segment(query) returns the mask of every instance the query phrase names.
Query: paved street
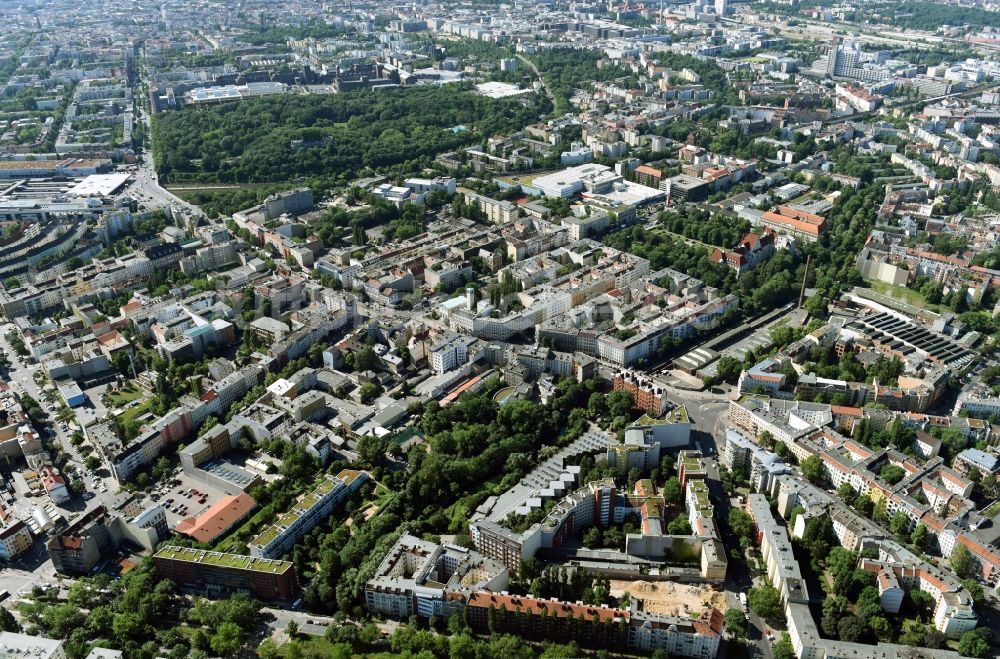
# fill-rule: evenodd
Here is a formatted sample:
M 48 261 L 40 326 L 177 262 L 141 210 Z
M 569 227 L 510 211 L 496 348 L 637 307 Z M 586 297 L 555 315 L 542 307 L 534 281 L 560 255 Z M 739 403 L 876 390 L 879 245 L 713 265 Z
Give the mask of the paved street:
M 76 496 L 69 502 L 58 507 L 69 520 L 84 512 L 102 504 L 109 505 L 119 487 L 110 476 L 104 477 L 89 472 L 84 465 L 84 457 L 70 442 L 70 438 L 75 428 L 75 423 L 71 420 L 64 431 L 56 417 L 61 407 L 60 403 L 48 404 L 45 398 L 45 393 L 32 376 L 41 368 L 26 364 L 23 358 L 16 355 L 4 336 L 13 326 L 5 324 L 0 330 L 0 346 L 9 356 L 11 362 L 10 377 L 10 384 L 17 393 L 30 395 L 42 408 L 52 425 L 52 435 L 49 439 L 55 439 L 69 457 L 68 465 L 76 469 L 78 476 L 85 482 L 87 491 L 94 495 L 86 501 Z M 47 498 L 35 500 L 19 498 L 15 507 L 21 515 L 49 502 Z M 68 480 L 72 480 L 71 474 L 65 474 Z
M 742 609 L 737 593 L 745 593 L 754 585 L 747 561 L 730 560 L 725 585 L 727 603 L 730 608 Z M 764 620 L 752 612 L 748 611 L 749 623 L 747 648 L 750 659 L 772 659 L 773 655 L 771 644 L 766 637 L 765 632 L 767 625 Z M 710 493 L 716 503 L 715 513 L 718 520 L 726 520 L 732 507 L 730 502 L 734 493 L 725 491 L 720 479 L 717 462 L 713 461 L 709 474 L 709 483 Z M 723 538 L 727 551 L 733 548 L 742 553 L 739 547 L 739 540 L 720 522 L 720 529 L 724 527 Z
M 186 202 L 161 186 L 158 181 L 151 154 L 144 153 L 138 156 L 138 169 L 133 173 L 133 177 L 123 192 L 132 196 L 143 206 L 150 209 L 154 209 L 169 206 L 179 206 L 187 212 L 196 215 L 202 214 L 199 208 Z
M 136 198 L 142 206 L 153 209 L 171 206 L 179 207 L 188 213 L 199 216 L 203 214 L 200 208 L 185 201 L 164 188 L 160 184 L 154 167 L 152 153 L 145 151 L 137 156 L 138 169 L 134 173 L 124 192 Z M 147 134 L 152 135 L 151 119 L 145 109 L 138 110 L 138 120 L 144 124 Z

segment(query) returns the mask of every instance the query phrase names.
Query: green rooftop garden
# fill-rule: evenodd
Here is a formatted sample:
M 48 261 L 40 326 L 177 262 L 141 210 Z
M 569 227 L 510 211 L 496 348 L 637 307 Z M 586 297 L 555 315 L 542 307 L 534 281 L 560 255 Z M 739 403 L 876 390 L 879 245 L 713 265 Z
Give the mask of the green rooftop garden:
M 682 405 L 669 412 L 664 419 L 664 423 L 689 423 L 689 416 L 686 407 Z
M 268 527 L 252 540 L 249 544 L 263 547 L 270 543 L 282 532 L 293 525 L 302 515 L 321 502 L 321 500 L 343 484 L 349 485 L 365 472 L 345 469 L 340 472 L 335 479 L 327 477 L 322 478 L 313 490 L 296 503 L 290 510 L 282 515 L 278 520 Z
M 696 471 L 701 470 L 701 457 L 699 456 L 682 453 L 681 460 L 685 471 Z
M 215 552 L 176 546 L 166 546 L 156 553 L 156 557 L 208 565 L 278 574 L 283 573 L 292 567 L 291 562 L 265 559 L 236 554 Z
M 691 489 L 698 507 L 703 510 L 703 509 L 711 507 L 710 499 L 709 499 L 707 487 L 700 481 L 696 481 L 692 483 Z
M 689 417 L 685 406 L 681 406 L 669 412 L 662 418 L 655 418 L 646 413 L 637 420 L 634 425 L 664 425 L 676 423 L 689 423 Z

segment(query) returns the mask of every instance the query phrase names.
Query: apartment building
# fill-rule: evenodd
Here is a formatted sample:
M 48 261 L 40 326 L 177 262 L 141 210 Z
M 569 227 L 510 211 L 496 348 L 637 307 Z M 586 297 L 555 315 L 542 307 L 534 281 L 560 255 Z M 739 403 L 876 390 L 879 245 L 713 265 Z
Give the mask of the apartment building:
M 499 200 L 479 194 L 465 188 L 458 188 L 457 193 L 462 195 L 468 204 L 476 204 L 485 215 L 488 220 L 496 224 L 505 224 L 516 220 L 520 214 L 519 207 L 511 202 L 503 200 Z
M 615 373 L 613 380 L 613 391 L 628 391 L 633 395 L 636 407 L 655 417 L 663 415 L 672 404 L 667 396 L 666 386 L 652 378 L 636 371 L 627 369 Z
M 210 385 L 200 398 L 198 403 L 191 408 L 191 423 L 195 426 L 200 426 L 208 416 L 220 416 L 225 414 L 233 403 L 241 399 L 254 387 L 262 381 L 264 373 L 264 367 L 259 364 L 250 364 L 219 380 Z
M 668 185 L 664 183 L 667 179 L 662 170 L 646 165 L 641 165 L 633 170 L 636 181 L 640 184 L 649 187 L 666 191 Z
M 194 255 L 182 258 L 179 264 L 182 271 L 189 276 L 198 274 L 202 272 L 211 272 L 235 264 L 238 258 L 239 250 L 238 242 L 231 240 L 225 243 L 216 245 L 207 245 L 196 250 Z
M 480 591 L 472 594 L 467 601 L 465 615 L 470 627 L 478 632 L 491 633 L 491 629 L 500 633 L 512 633 L 522 638 L 533 640 L 573 640 L 587 647 L 618 647 L 627 643 L 629 612 L 611 608 L 581 605 Z M 489 618 L 493 618 L 493 625 L 489 625 Z
M 292 562 L 167 545 L 161 548 L 153 557 L 154 566 L 159 577 L 173 581 L 182 587 L 194 590 L 216 598 L 236 592 L 248 592 L 254 597 L 265 601 L 276 600 L 291 602 L 299 595 L 300 588 L 295 569 Z
M 700 451 L 692 450 L 680 450 L 678 454 L 676 465 L 681 488 L 686 488 L 689 481 L 696 480 L 705 480 L 708 476 L 708 464 Z
M 980 419 L 986 419 L 995 415 L 1000 416 L 1000 397 L 991 397 L 965 396 L 958 399 L 952 413 L 957 416 L 962 414 L 963 412 L 969 416 Z
M 530 530 L 525 533 L 516 533 L 494 521 L 485 519 L 470 523 L 470 533 L 475 547 L 483 554 L 512 569 L 518 569 L 522 561 L 532 557 L 541 546 L 541 534 L 537 530 Z
M 710 659 L 717 656 L 721 637 L 724 629 L 723 615 L 718 609 L 711 608 L 704 610 L 699 617 L 670 616 L 635 610 L 630 611 L 628 634 L 628 647 L 641 652 L 653 652 L 663 650 L 670 656 L 692 657 L 702 659 Z
M 597 363 L 594 359 L 581 353 L 565 353 L 552 350 L 538 345 L 524 348 L 516 353 L 516 366 L 506 370 L 505 378 L 509 385 L 515 386 L 523 382 L 526 375 L 533 380 L 547 373 L 561 377 L 572 377 L 580 381 L 586 380 L 596 376 Z
M 336 476 L 325 476 L 311 492 L 300 499 L 291 510 L 285 513 L 273 524 L 248 543 L 251 556 L 262 558 L 276 558 L 288 553 L 299 540 L 324 520 L 352 494 L 358 490 L 369 478 L 368 472 L 344 469 Z
M 267 354 L 275 360 L 277 364 L 282 365 L 305 354 L 311 346 L 323 340 L 336 330 L 344 327 L 353 321 L 353 309 L 339 309 L 331 313 L 299 312 L 293 324 L 293 329 L 285 336 L 275 341 L 268 349 Z
M 767 497 L 762 494 L 752 493 L 747 495 L 746 508 L 758 528 L 757 539 L 765 560 L 767 578 L 779 593 L 783 605 L 791 602 L 808 603 L 809 596 L 797 562 L 794 556 L 790 539 L 787 530 L 776 522 L 771 513 Z
M 254 320 L 250 324 L 249 329 L 257 338 L 268 344 L 281 340 L 291 331 L 289 325 L 282 321 L 265 316 Z
M 605 232 L 611 222 L 610 216 L 605 212 L 591 212 L 588 206 L 588 214 L 581 217 L 570 217 L 562 218 L 561 222 L 562 226 L 568 229 L 568 236 L 570 240 L 577 241 L 586 238 L 595 237 Z
M 467 598 L 465 616 L 472 628 L 482 633 L 496 632 L 511 633 L 526 639 L 564 641 L 573 640 L 586 647 L 603 648 L 628 648 L 635 651 L 652 652 L 663 650 L 675 656 L 709 659 L 717 654 L 724 625 L 722 613 L 714 609 L 705 609 L 698 617 L 664 616 L 640 612 L 634 606 L 624 611 L 603 606 L 594 606 L 481 591 L 477 591 Z
M 470 524 L 470 532 L 474 544 L 480 552 L 513 569 L 518 569 L 522 561 L 532 557 L 539 549 L 563 547 L 570 537 L 592 527 L 605 528 L 613 524 L 621 524 L 628 514 L 639 515 L 641 532 L 627 534 L 624 556 L 662 557 L 669 552 L 691 552 L 701 556 L 701 578 L 715 580 L 724 579 L 727 563 L 712 517 L 712 508 L 704 482 L 688 473 L 686 483 L 694 537 L 668 535 L 664 533 L 663 514 L 664 500 L 649 480 L 637 482 L 632 492 L 618 490 L 612 479 L 591 482 L 565 495 L 539 522 L 520 532 L 512 530 L 506 517 L 500 520 L 479 519 Z M 540 504 L 536 501 L 529 501 L 527 506 L 521 506 L 512 511 L 517 515 L 526 515 Z M 554 482 L 549 486 L 552 491 L 565 487 Z
M 460 594 L 479 590 L 504 591 L 509 581 L 509 572 L 506 567 L 469 549 L 448 544 L 440 545 L 404 533 L 381 562 L 374 575 L 366 584 L 365 591 L 366 604 L 369 610 L 400 619 L 407 619 L 411 614 L 425 617 L 449 615 L 464 606 L 464 599 Z
M 439 375 L 464 366 L 467 362 L 475 360 L 481 352 L 476 350 L 476 346 L 481 343 L 478 338 L 467 336 L 454 336 L 432 347 L 430 353 L 430 365 L 435 374 Z
M 120 441 L 108 423 L 100 423 L 85 428 L 86 436 L 96 447 L 118 482 L 125 482 L 139 469 L 155 460 L 166 446 L 180 442 L 203 423 L 208 416 L 222 416 L 234 402 L 240 399 L 263 378 L 264 368 L 258 364 L 251 364 L 213 383 L 199 399 L 191 399 L 141 430 L 139 435 L 127 445 Z
M 44 465 L 39 470 L 39 474 L 42 485 L 46 493 L 55 504 L 61 504 L 70 501 L 71 497 L 65 480 L 52 465 Z
M 151 425 L 143 428 L 138 436 L 125 446 L 118 438 L 109 423 L 100 423 L 85 428 L 85 433 L 88 438 L 98 449 L 98 453 L 111 470 L 113 476 L 120 482 L 125 482 L 140 468 L 155 461 L 166 445 L 179 441 L 194 427 L 190 411 L 182 406 L 169 412 Z
M 685 490 L 685 502 L 688 513 L 688 521 L 693 529 L 698 529 L 698 519 L 712 520 L 714 509 L 709 498 L 708 488 L 704 480 L 692 480 L 687 483 Z
M 630 367 L 639 365 L 656 356 L 664 339 L 681 340 L 701 331 L 715 327 L 726 313 L 738 307 L 738 300 L 735 295 L 721 296 L 693 294 L 686 299 L 656 313 L 635 330 L 624 334 L 614 331 L 599 332 L 589 329 L 581 329 L 559 319 L 539 325 L 536 333 L 539 341 L 546 340 L 554 342 L 556 349 L 568 352 L 578 351 L 596 357 L 606 363 L 620 367 Z M 654 273 L 647 278 L 654 278 Z
M 25 522 L 21 520 L 11 520 L 0 531 L 0 559 L 8 561 L 12 560 L 22 553 L 30 549 L 33 543 L 33 539 L 29 528 Z
M 533 256 L 554 250 L 569 244 L 572 227 L 563 220 L 563 226 L 557 227 L 536 217 L 531 223 L 523 222 L 525 229 L 514 232 L 505 232 L 506 252 L 509 259 L 515 262 L 522 261 Z M 514 225 L 516 227 L 521 226 L 522 222 Z
M 99 506 L 78 519 L 62 532 L 47 541 L 46 546 L 56 572 L 62 574 L 85 575 L 116 545 L 106 524 L 109 516 L 105 506 Z
M 994 546 L 985 543 L 969 533 L 960 533 L 955 536 L 955 544 L 951 546 L 952 552 L 954 547 L 960 544 L 964 546 L 969 550 L 978 569 L 981 581 L 994 587 L 1000 584 L 1000 551 Z M 942 555 L 946 551 L 942 546 Z M 950 556 L 951 550 L 945 555 Z
M 789 475 L 779 477 L 779 512 L 786 516 L 794 505 L 806 509 L 797 517 L 793 534 L 798 537 L 804 532 L 805 520 L 820 516 L 829 516 L 833 519 L 834 532 L 838 540 L 844 547 L 854 551 L 876 544 L 879 550 L 879 562 L 863 568 L 878 573 L 889 565 L 896 576 L 878 580 L 884 601 L 890 604 L 898 597 L 893 588 L 918 588 L 930 593 L 936 602 L 934 616 L 936 628 L 954 638 L 974 626 L 975 616 L 968 593 L 956 580 L 916 556 L 889 536 L 886 530 L 861 517 L 837 499 L 807 482 Z M 982 565 L 991 562 L 989 549 L 980 544 L 974 551 L 971 547 L 978 544 L 970 534 L 958 533 L 932 514 L 922 512 L 921 522 L 937 537 L 943 556 L 949 556 L 957 541 L 965 544 Z M 876 489 L 883 496 L 885 487 L 873 484 L 868 494 L 874 498 Z M 867 450 L 857 445 L 854 450 Z M 872 454 L 877 458 L 880 452 Z
M 0 635 L 0 658 L 7 659 L 21 658 L 42 659 L 67 659 L 68 655 L 63 647 L 62 641 L 20 633 L 2 631 Z
M 773 395 L 783 388 L 787 378 L 780 370 L 783 365 L 780 359 L 768 358 L 741 372 L 737 384 L 738 392 L 743 393 L 749 393 Z
M 916 589 L 930 594 L 935 603 L 933 617 L 935 628 L 950 638 L 956 638 L 976 627 L 978 618 L 974 610 L 970 596 L 959 583 L 936 568 L 928 564 L 913 566 L 899 562 L 896 555 L 889 553 L 886 561 L 867 559 L 860 559 L 859 568 L 875 574 L 883 609 L 890 613 L 898 613 L 906 590 Z
M 143 251 L 143 254 L 149 262 L 150 271 L 164 271 L 168 270 L 179 263 L 184 251 L 178 243 L 163 243 L 148 248 Z
M 767 431 L 775 441 L 783 443 L 794 452 L 794 445 L 797 439 L 803 437 L 816 430 L 818 426 L 828 424 L 832 418 L 830 406 L 799 401 L 782 401 L 775 399 L 752 397 L 737 401 L 730 401 L 728 415 L 731 426 L 743 431 L 749 437 L 755 438 Z
M 876 579 L 884 607 L 889 611 L 901 597 L 898 588 L 919 588 L 928 592 L 936 589 L 935 628 L 953 638 L 974 626 L 975 615 L 967 592 L 935 568 L 923 562 L 866 520 L 857 516 L 844 505 L 817 488 L 792 476 L 781 477 L 800 492 L 794 496 L 795 504 L 808 506 L 806 513 L 798 515 L 795 530 L 800 533 L 800 521 L 808 515 L 834 514 L 836 532 L 838 516 L 841 528 L 850 527 L 853 538 L 867 537 L 868 547 L 879 549 L 879 561 L 870 563 L 865 568 L 877 573 Z M 751 493 L 747 499 L 747 509 L 758 528 L 758 536 L 767 564 L 767 576 L 781 595 L 788 631 L 796 656 L 817 659 L 825 657 L 884 657 L 898 659 L 912 655 L 912 647 L 881 643 L 870 645 L 825 639 L 820 635 L 808 602 L 808 597 L 797 563 L 792 555 L 787 532 L 772 516 L 766 496 Z M 921 653 L 936 659 L 959 659 L 955 651 L 921 649 Z
M 139 252 L 94 262 L 76 270 L 43 282 L 37 282 L 33 285 L 25 284 L 15 289 L 0 291 L 0 310 L 9 320 L 21 316 L 38 316 L 47 311 L 70 304 L 82 297 L 91 297 L 102 289 L 112 289 L 147 279 L 155 271 L 162 271 L 179 263 L 182 253 L 180 246 L 173 243 L 155 245 Z
M 739 471 L 748 475 L 752 487 L 757 491 L 770 492 L 777 476 L 784 474 L 791 473 L 792 469 L 781 460 L 776 454 L 766 450 L 736 431 L 729 429 L 726 433 L 726 444 L 720 452 L 720 462 L 730 470 Z
M 111 512 L 102 504 L 78 518 L 68 527 L 52 537 L 45 544 L 57 573 L 71 575 L 87 575 L 93 567 L 121 543 L 127 541 L 151 551 L 167 535 L 166 518 L 162 506 L 156 505 L 132 515 L 136 508 L 125 506 Z

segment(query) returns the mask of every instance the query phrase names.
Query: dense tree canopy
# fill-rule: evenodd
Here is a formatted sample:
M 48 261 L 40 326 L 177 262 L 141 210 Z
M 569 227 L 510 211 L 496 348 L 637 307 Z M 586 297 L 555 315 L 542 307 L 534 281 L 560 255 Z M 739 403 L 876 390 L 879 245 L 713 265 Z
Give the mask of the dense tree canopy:
M 750 589 L 747 596 L 749 607 L 758 615 L 764 618 L 772 619 L 776 619 L 781 616 L 782 610 L 779 593 L 774 587 L 768 584 Z
M 154 155 L 161 179 L 168 181 L 281 183 L 300 177 L 337 179 L 342 182 L 353 178 L 365 167 L 380 168 L 425 158 L 499 134 L 509 133 L 537 120 L 541 107 L 520 100 L 492 99 L 473 93 L 467 84 L 356 91 L 333 95 L 284 96 L 227 103 L 200 109 L 188 109 L 156 115 L 154 123 L 156 149 Z M 309 148 L 296 148 L 291 142 L 299 139 L 320 144 Z M 452 130 L 463 125 L 465 130 Z
M 240 593 L 228 599 L 212 601 L 198 598 L 193 603 L 179 596 L 173 581 L 157 579 L 151 560 L 147 560 L 115 582 L 105 574 L 78 580 L 71 585 L 65 604 L 48 598 L 39 587 L 33 593 L 34 601 L 23 604 L 20 609 L 24 626 L 47 637 L 64 640 L 67 654 L 74 659 L 85 657 L 94 645 L 124 650 L 126 657 L 149 659 L 158 656 L 180 659 L 206 656 L 209 649 L 216 655 L 231 655 L 243 645 L 248 631 L 256 627 L 260 620 L 260 603 Z M 186 621 L 192 634 L 184 634 L 178 630 L 178 621 Z
M 555 97 L 556 112 L 561 114 L 570 111 L 569 99 L 584 82 L 593 81 L 605 82 L 631 76 L 627 70 L 607 62 L 602 53 L 582 49 L 564 48 L 542 49 L 531 57 L 547 87 Z
M 409 467 L 404 471 L 385 472 L 375 465 L 375 476 L 394 494 L 381 505 L 378 514 L 364 523 L 313 531 L 293 552 L 293 559 L 311 581 L 304 598 L 311 609 L 351 611 L 362 599 L 364 584 L 402 531 L 418 534 L 467 534 L 468 514 L 492 493 L 500 493 L 519 481 L 539 460 L 539 453 L 569 442 L 586 428 L 586 420 L 573 419 L 573 411 L 582 412 L 596 389 L 596 382 L 561 381 L 553 398 L 545 405 L 520 400 L 498 407 L 491 396 L 501 385 L 493 379 L 481 393 L 466 395 L 443 409 L 435 401 L 426 406 L 417 424 L 428 445 L 412 447 L 405 457 Z M 373 465 L 378 462 L 385 446 L 373 447 L 365 445 L 366 460 Z M 441 502 L 453 502 L 450 508 Z

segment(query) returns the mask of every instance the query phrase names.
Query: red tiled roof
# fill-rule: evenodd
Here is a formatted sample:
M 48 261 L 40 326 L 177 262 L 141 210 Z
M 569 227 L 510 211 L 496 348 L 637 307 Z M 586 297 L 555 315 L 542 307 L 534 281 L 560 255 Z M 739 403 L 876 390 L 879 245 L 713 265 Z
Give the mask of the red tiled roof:
M 103 334 L 97 338 L 98 343 L 102 345 L 106 345 L 119 342 L 120 341 L 124 341 L 124 337 L 115 330 Z
M 767 211 L 762 215 L 765 221 L 803 233 L 817 236 L 826 230 L 826 222 L 824 217 L 786 207 L 779 207 L 777 212 Z
M 930 514 L 925 514 L 920 520 L 920 522 L 933 531 L 940 533 L 944 529 L 945 525 L 942 519 Z
M 957 537 L 958 542 L 964 545 L 983 560 L 987 561 L 996 567 L 1000 567 L 1000 558 L 994 553 L 967 534 L 963 533 Z
M 871 451 L 866 447 L 862 445 L 852 441 L 848 441 L 844 443 L 846 448 L 852 452 L 867 457 L 873 455 L 872 451 Z
M 607 621 L 628 620 L 630 616 L 629 612 L 611 608 L 603 608 L 598 606 L 580 605 L 559 601 L 554 602 L 525 596 L 515 596 L 505 595 L 484 591 L 478 591 L 471 595 L 467 605 L 471 607 L 502 609 L 511 612 L 520 612 L 532 615 L 540 615 L 545 610 L 549 616 L 564 617 L 578 617 L 582 614 L 586 620 L 593 620 L 595 616 L 602 622 Z
M 907 254 L 921 258 L 950 264 L 958 267 L 967 268 L 971 265 L 970 261 L 951 256 L 943 255 L 927 251 L 914 248 L 907 248 Z
M 176 532 L 189 536 L 200 542 L 210 542 L 217 538 L 228 530 L 237 522 L 242 519 L 257 506 L 256 501 L 249 495 L 245 493 L 237 495 L 224 497 L 217 503 L 196 516 L 181 520 L 175 527 Z
M 661 178 L 663 177 L 663 172 L 660 170 L 646 165 L 642 165 L 637 167 L 635 171 L 637 174 L 641 174 Z
M 845 473 L 850 472 L 850 469 L 831 457 L 827 453 L 822 455 L 823 460 L 833 467 L 840 471 Z
M 833 405 L 831 408 L 832 413 L 835 414 L 849 416 L 862 416 L 862 409 L 857 407 Z

